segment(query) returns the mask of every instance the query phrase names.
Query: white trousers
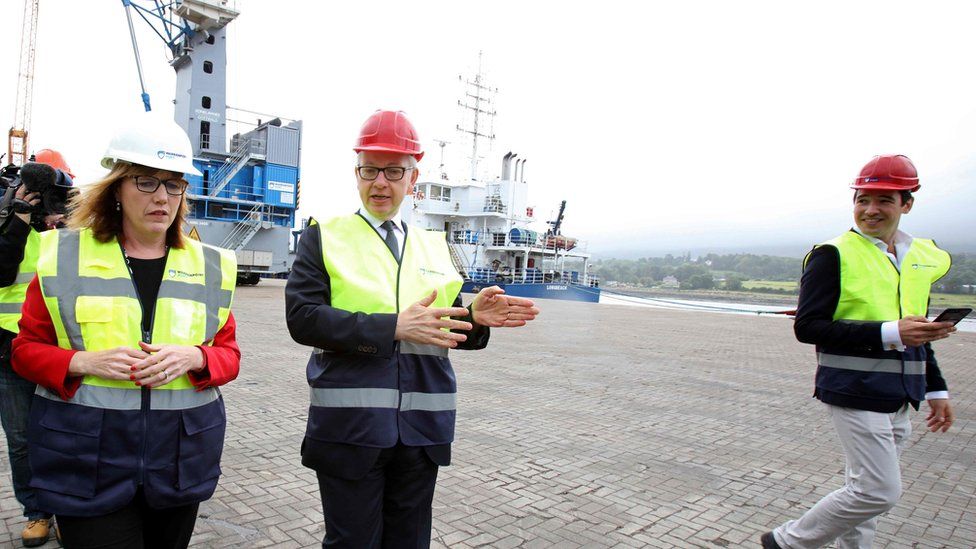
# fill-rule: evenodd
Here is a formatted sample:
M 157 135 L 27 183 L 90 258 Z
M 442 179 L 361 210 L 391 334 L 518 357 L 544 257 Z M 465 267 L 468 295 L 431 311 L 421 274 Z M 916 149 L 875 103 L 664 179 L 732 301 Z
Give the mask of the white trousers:
M 775 539 L 780 546 L 787 549 L 806 549 L 818 548 L 836 540 L 838 549 L 869 549 L 874 539 L 878 516 L 892 508 L 900 498 L 902 491 L 899 456 L 912 430 L 907 405 L 894 413 L 880 413 L 827 405 L 831 417 L 846 457 L 845 485 L 825 497 L 798 519 L 789 521 L 774 530 Z

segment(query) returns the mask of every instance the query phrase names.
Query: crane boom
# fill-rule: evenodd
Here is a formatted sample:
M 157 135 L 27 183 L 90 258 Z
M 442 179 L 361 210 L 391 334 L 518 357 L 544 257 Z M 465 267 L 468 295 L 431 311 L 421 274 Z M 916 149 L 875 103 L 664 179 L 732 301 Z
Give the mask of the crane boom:
M 24 14 L 21 41 L 20 57 L 14 122 L 8 133 L 8 159 L 11 164 L 20 165 L 26 161 L 29 148 L 28 138 L 31 119 L 33 82 L 34 78 L 35 47 L 38 17 L 39 0 L 24 0 Z

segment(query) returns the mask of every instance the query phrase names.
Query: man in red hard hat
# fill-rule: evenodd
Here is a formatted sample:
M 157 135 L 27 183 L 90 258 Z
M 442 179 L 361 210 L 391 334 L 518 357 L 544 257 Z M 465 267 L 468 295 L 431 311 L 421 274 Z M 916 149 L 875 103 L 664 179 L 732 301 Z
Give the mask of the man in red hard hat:
M 424 155 L 414 127 L 401 111 L 377 111 L 365 122 L 353 150 L 358 154 L 355 172 L 361 207 L 358 212 L 319 223 L 313 221 L 303 234 L 286 289 L 286 319 L 294 341 L 316 348 L 307 363 L 307 378 L 311 391 L 307 428 L 302 447 L 302 463 L 316 471 L 320 487 L 326 530 L 323 547 L 373 548 L 429 548 L 434 490 L 438 467 L 449 465 L 456 410 L 456 384 L 447 349 L 482 349 L 488 344 L 489 327 L 518 327 L 535 318 L 539 311 L 529 299 L 506 296 L 499 287 L 484 288 L 467 308 L 461 306 L 460 289 L 463 280 L 454 267 L 443 233 L 404 224 L 398 211 L 405 196 L 412 193 L 419 176 L 417 163 Z
M 931 432 L 946 432 L 955 420 L 946 385 L 930 343 L 947 337 L 956 330 L 953 323 L 927 321 L 930 286 L 949 271 L 950 257 L 931 240 L 914 237 L 898 229 L 901 217 L 910 212 L 914 204 L 913 193 L 920 188 L 917 171 L 911 161 L 903 155 L 881 155 L 869 161 L 854 181 L 854 227 L 841 235 L 814 247 L 805 259 L 794 331 L 799 341 L 816 345 L 818 363 L 814 396 L 826 405 L 846 456 L 846 485 L 823 498 L 800 518 L 785 523 L 760 537 L 763 549 L 820 547 L 836 541 L 838 549 L 868 548 L 872 545 L 878 516 L 895 506 L 902 493 L 899 456 L 911 432 L 909 407 L 917 409 L 923 400 L 928 402 L 927 426 Z

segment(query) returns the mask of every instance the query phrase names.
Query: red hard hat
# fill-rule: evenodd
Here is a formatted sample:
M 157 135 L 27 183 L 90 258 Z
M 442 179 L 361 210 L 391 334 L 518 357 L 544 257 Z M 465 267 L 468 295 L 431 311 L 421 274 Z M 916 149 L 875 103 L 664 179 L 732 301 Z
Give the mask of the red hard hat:
M 854 189 L 866 189 L 906 191 L 916 192 L 920 187 L 919 180 L 916 168 L 909 158 L 903 155 L 880 155 L 875 157 L 865 165 L 850 187 Z
M 36 162 L 43 163 L 67 173 L 71 178 L 75 178 L 75 176 L 61 154 L 58 151 L 50 149 L 43 149 L 34 153 L 34 158 Z
M 413 155 L 417 161 L 421 160 L 424 154 L 421 148 L 417 133 L 414 127 L 402 111 L 392 111 L 376 110 L 363 125 L 354 148 L 354 152 L 373 151 L 382 151 L 400 153 Z

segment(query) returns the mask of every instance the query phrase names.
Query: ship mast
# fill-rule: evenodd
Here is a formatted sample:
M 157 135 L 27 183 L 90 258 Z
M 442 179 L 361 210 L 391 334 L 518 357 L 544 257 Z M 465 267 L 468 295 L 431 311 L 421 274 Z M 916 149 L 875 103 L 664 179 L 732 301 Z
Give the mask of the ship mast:
M 458 100 L 458 105 L 464 110 L 471 110 L 473 115 L 472 127 L 468 128 L 461 125 L 456 126 L 458 131 L 472 136 L 471 166 L 471 180 L 477 180 L 478 165 L 480 158 L 478 154 L 479 138 L 487 139 L 490 151 L 490 146 L 495 137 L 493 130 L 493 122 L 496 112 L 492 105 L 494 96 L 498 90 L 490 87 L 485 84 L 482 72 L 482 52 L 479 51 L 477 71 L 473 79 L 465 79 L 459 75 L 459 79 L 465 84 L 464 94 L 465 100 Z

